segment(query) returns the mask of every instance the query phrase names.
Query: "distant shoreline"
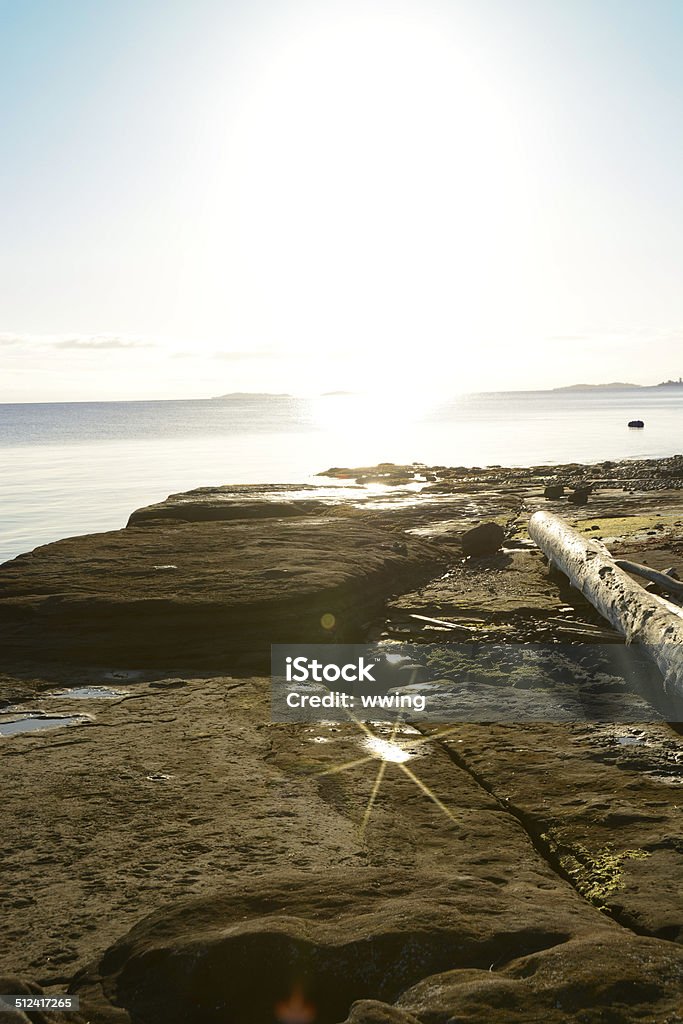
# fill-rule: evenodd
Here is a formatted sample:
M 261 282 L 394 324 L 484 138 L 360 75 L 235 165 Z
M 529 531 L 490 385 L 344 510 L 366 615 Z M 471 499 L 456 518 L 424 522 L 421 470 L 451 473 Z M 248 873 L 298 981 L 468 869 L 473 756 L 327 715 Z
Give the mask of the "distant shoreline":
M 655 385 L 646 385 L 618 382 L 602 384 L 578 384 L 554 388 L 549 390 L 554 393 L 561 392 L 573 392 L 608 391 L 654 390 L 666 388 L 683 389 L 683 380 L 679 379 L 678 381 L 670 380 L 661 382 Z
M 212 396 L 202 396 L 102 399 L 63 399 L 47 401 L 0 401 L 0 407 L 33 406 L 103 405 L 169 403 L 215 403 L 227 401 L 259 401 L 263 402 L 282 401 L 314 401 L 324 398 L 343 398 L 364 397 L 369 393 L 363 392 L 337 391 L 303 395 L 287 393 L 255 392 L 238 392 Z M 542 388 L 459 392 L 439 399 L 440 403 L 485 395 L 558 395 L 645 392 L 663 392 L 670 391 L 683 393 L 683 381 L 666 381 L 653 385 L 645 385 L 628 383 L 582 384 L 569 385 L 552 388 Z

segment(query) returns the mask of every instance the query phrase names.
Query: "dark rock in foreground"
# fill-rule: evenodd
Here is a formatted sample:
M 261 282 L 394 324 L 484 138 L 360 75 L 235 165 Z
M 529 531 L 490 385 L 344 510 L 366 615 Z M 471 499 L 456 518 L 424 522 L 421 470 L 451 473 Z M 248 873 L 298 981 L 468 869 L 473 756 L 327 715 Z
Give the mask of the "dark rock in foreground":
M 582 506 L 587 504 L 591 491 L 591 487 L 576 487 L 568 496 L 567 501 L 578 506 Z
M 505 537 L 505 532 L 501 526 L 493 522 L 481 524 L 464 533 L 461 539 L 462 549 L 465 555 L 477 555 L 490 554 L 498 550 L 501 546 Z
M 409 880 L 400 870 L 331 872 L 308 877 L 294 874 L 265 875 L 258 884 L 217 894 L 210 900 L 161 911 L 140 924 L 72 982 L 93 1020 L 105 1024 L 125 1024 L 142 1019 L 150 1024 L 262 1024 L 267 1021 L 314 1021 L 320 1024 L 402 1024 L 464 1020 L 479 1024 L 547 1021 L 553 1024 L 650 1019 L 675 1021 L 683 975 L 683 949 L 621 929 L 608 921 L 590 923 L 590 915 L 554 890 L 555 919 L 547 913 L 525 865 L 516 892 L 501 892 L 498 905 L 490 905 L 486 884 L 473 888 L 471 876 L 419 871 Z M 522 916 L 514 915 L 515 901 L 527 900 Z

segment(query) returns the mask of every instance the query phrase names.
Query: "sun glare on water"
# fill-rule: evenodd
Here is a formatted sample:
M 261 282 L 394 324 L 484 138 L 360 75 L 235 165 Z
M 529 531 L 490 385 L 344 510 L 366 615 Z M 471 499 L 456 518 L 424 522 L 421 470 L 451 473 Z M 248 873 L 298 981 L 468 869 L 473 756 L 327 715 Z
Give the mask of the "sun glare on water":
M 382 430 L 390 420 L 393 427 L 402 420 L 401 413 L 404 402 L 401 396 L 378 392 L 374 394 L 353 394 L 323 395 L 313 401 L 313 415 L 316 425 L 325 430 L 349 432 L 358 435 L 372 434 Z M 405 419 L 411 419 L 409 407 L 405 412 Z

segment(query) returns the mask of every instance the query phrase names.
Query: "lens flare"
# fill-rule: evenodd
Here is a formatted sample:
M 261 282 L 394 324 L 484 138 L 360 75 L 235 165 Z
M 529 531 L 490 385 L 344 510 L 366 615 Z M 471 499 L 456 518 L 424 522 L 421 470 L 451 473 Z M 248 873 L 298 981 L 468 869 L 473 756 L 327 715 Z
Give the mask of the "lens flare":
M 403 763 L 411 758 L 412 754 L 395 743 L 374 735 L 365 738 L 365 745 L 375 757 L 385 762 L 392 762 L 398 764 Z
M 274 1009 L 275 1018 L 278 1024 L 312 1024 L 316 1021 L 317 1015 L 314 1005 L 307 1001 L 300 987 L 295 986 L 290 996 L 285 1000 L 278 1002 Z
M 380 761 L 379 769 L 370 793 L 360 827 L 360 835 L 364 835 L 369 822 L 383 782 L 387 766 L 391 763 L 395 764 L 418 789 L 433 802 L 451 823 L 458 826 L 458 821 L 451 811 L 423 780 L 418 777 L 405 763 L 412 758 L 415 752 L 414 748 L 438 742 L 458 730 L 458 726 L 450 727 L 440 732 L 422 736 L 419 740 L 411 741 L 411 750 L 406 750 L 394 741 L 402 721 L 398 718 L 394 723 L 389 740 L 379 737 L 362 721 L 351 715 L 349 717 L 364 735 L 363 744 L 370 754 L 366 757 L 333 766 L 320 772 L 319 775 L 330 775 L 352 770 L 366 764 L 374 759 Z

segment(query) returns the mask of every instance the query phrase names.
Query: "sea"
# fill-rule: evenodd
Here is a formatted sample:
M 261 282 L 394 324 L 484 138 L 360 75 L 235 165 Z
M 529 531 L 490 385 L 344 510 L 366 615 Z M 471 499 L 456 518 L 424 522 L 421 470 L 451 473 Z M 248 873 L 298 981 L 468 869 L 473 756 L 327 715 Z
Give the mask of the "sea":
M 683 452 L 683 387 L 647 389 L 468 394 L 435 404 L 377 393 L 365 396 L 338 392 L 313 398 L 266 395 L 233 395 L 217 399 L 157 401 L 0 404 L 0 562 L 62 537 L 121 528 L 134 508 L 162 500 L 171 493 L 200 486 L 239 483 L 323 483 L 317 474 L 332 466 L 366 466 L 384 462 L 458 466 L 515 466 L 663 457 Z M 643 419 L 644 429 L 627 428 L 631 419 Z

